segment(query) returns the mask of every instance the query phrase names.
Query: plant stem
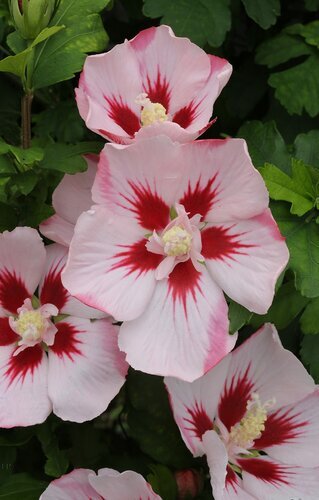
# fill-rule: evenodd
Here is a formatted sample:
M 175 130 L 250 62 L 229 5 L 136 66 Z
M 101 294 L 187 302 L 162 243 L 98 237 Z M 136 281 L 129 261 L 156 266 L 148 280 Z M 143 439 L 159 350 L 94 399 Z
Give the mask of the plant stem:
M 22 97 L 21 106 L 21 115 L 22 123 L 21 121 L 22 149 L 28 149 L 31 144 L 31 109 L 33 97 L 33 93 L 27 93 Z

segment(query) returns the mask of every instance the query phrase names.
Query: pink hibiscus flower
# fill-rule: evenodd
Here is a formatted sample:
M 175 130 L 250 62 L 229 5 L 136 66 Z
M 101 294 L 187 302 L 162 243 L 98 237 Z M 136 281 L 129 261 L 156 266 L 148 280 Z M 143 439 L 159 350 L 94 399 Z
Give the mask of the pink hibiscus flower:
M 45 247 L 36 230 L 26 227 L 18 227 L 13 231 L 0 233 L 0 427 L 26 426 L 43 422 L 52 411 L 62 419 L 80 422 L 92 419 L 104 411 L 110 402 L 119 391 L 125 380 L 127 366 L 117 344 L 118 329 L 108 317 L 91 321 L 90 318 L 101 318 L 103 314 L 82 304 L 71 296 L 62 285 L 60 276 L 66 260 L 67 248 L 55 244 Z M 38 297 L 33 295 L 38 286 Z
M 319 390 L 301 363 L 291 352 L 284 349 L 274 326 L 267 324 L 242 345 L 223 359 L 218 366 L 191 384 L 172 378 L 165 379 L 174 416 L 186 444 L 195 457 L 206 454 L 210 470 L 213 492 L 215 500 L 277 500 L 290 499 L 317 500 L 319 487 L 318 423 L 319 419 Z
M 119 320 L 124 321 L 119 334 L 120 349 L 127 353 L 127 360 L 135 369 L 154 374 L 177 376 L 189 381 L 196 379 L 222 359 L 234 346 L 237 335 L 228 335 L 227 305 L 222 290 L 230 297 L 252 311 L 263 315 L 272 303 L 276 279 L 288 261 L 288 250 L 268 209 L 268 194 L 261 176 L 254 168 L 249 157 L 245 141 L 239 139 L 200 141 L 179 145 L 163 135 L 137 142 L 129 146 L 106 145 L 101 155 L 97 176 L 93 188 L 93 200 L 98 204 L 80 216 L 70 248 L 69 259 L 61 278 L 70 293 L 89 305 L 109 313 Z
M 86 171 L 72 175 L 66 174 L 53 193 L 52 200 L 53 207 L 56 213 L 52 216 L 40 224 L 40 230 L 43 235 L 53 241 L 68 247 L 73 236 L 74 228 L 76 222 L 81 213 L 89 209 L 93 203 L 92 198 L 91 191 L 95 175 L 97 170 L 98 156 L 94 155 L 85 155 L 88 167 Z
M 232 66 L 224 59 L 208 54 L 185 38 L 176 37 L 169 26 L 151 27 L 141 32 L 133 39 L 116 46 L 107 53 L 90 56 L 86 59 L 76 95 L 79 112 L 86 123 L 87 127 L 111 141 L 122 144 L 130 144 L 136 137 L 164 134 L 180 142 L 187 142 L 195 139 L 212 124 L 210 120 L 214 103 L 231 74 Z
M 97 475 L 94 471 L 87 469 L 76 469 L 56 480 L 52 481 L 45 491 L 44 491 L 39 500 L 105 500 L 161 500 L 161 497 L 155 494 L 149 483 L 139 474 L 133 471 L 127 471 L 120 473 L 112 469 L 105 468 L 99 470 Z

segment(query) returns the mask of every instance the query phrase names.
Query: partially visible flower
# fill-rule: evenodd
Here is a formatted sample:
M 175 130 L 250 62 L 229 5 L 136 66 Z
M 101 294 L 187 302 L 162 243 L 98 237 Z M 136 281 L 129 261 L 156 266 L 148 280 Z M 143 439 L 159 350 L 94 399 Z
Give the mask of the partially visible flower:
M 72 239 L 75 225 L 78 218 L 84 211 L 88 210 L 93 203 L 92 198 L 91 191 L 93 183 L 97 170 L 98 155 L 84 155 L 88 167 L 86 171 L 72 175 L 66 174 L 53 193 L 52 200 L 53 207 L 56 213 L 52 216 L 40 224 L 40 230 L 42 234 L 51 240 L 68 247 Z
M 81 422 L 94 418 L 104 411 L 123 385 L 128 366 L 118 348 L 118 328 L 102 313 L 86 306 L 71 296 L 61 283 L 61 273 L 66 261 L 67 251 L 65 247 L 55 244 L 45 247 L 36 230 L 26 227 L 18 227 L 11 232 L 5 231 L 0 237 L 0 427 L 27 426 L 43 422 L 52 411 L 62 419 Z M 33 295 L 38 286 L 38 296 Z
M 161 25 L 144 30 L 131 40 L 116 46 L 107 53 L 91 56 L 86 59 L 76 94 L 79 111 L 88 128 L 101 135 L 110 141 L 122 144 L 129 144 L 136 138 L 164 134 L 179 142 L 188 142 L 199 137 L 211 124 L 210 120 L 215 101 L 231 75 L 232 67 L 226 60 L 206 53 L 186 38 L 176 37 L 170 27 Z
M 165 379 L 174 416 L 186 444 L 194 456 L 206 455 L 210 470 L 213 492 L 215 500 L 277 500 L 290 499 L 317 500 L 319 488 L 319 461 L 318 446 L 319 424 L 319 390 L 299 360 L 290 352 L 283 348 L 275 328 L 267 324 L 242 345 L 227 356 L 214 368 L 192 384 L 171 378 Z
M 81 215 L 76 225 L 68 260 L 61 278 L 69 292 L 88 305 L 107 312 L 124 324 L 120 327 L 119 346 L 127 355 L 127 361 L 136 369 L 152 374 L 176 376 L 191 381 L 199 377 L 217 363 L 234 347 L 237 335 L 229 336 L 227 305 L 223 291 L 232 299 L 258 314 L 265 314 L 272 303 L 276 280 L 288 261 L 287 247 L 268 208 L 268 194 L 261 176 L 251 163 L 245 141 L 238 139 L 198 141 L 180 145 L 163 136 L 141 140 L 129 146 L 107 144 L 101 154 L 98 170 L 92 192 L 95 205 Z
M 9 0 L 10 11 L 15 25 L 21 36 L 26 39 L 29 40 L 35 39 L 40 32 L 46 27 L 47 27 L 50 21 L 57 3 L 57 0 Z
M 40 500 L 138 500 L 161 500 L 161 497 L 157 495 L 141 475 L 133 471 L 125 471 L 120 473 L 112 469 L 105 468 L 99 470 L 96 475 L 94 471 L 87 469 L 76 469 L 69 473 L 53 481 L 49 485 L 40 497 Z
M 199 473 L 199 472 L 193 469 L 186 469 L 182 470 L 177 470 L 174 474 L 177 486 L 177 500 L 189 500 L 195 498 L 199 495 L 201 491 L 203 486 L 203 482 Z

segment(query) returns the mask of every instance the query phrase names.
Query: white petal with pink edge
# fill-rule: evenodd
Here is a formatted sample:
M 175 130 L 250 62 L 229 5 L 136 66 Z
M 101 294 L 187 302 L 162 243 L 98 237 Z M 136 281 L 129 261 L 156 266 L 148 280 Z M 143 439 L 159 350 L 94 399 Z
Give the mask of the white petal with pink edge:
M 65 269 L 62 274 L 62 281 L 69 292 L 86 304 L 109 313 L 118 320 L 129 320 L 137 317 L 144 311 L 152 296 L 155 286 L 154 272 L 162 257 L 148 252 L 145 247 L 146 241 L 143 229 L 133 220 L 113 214 L 103 206 L 93 206 L 91 210 L 81 215 L 75 229 L 75 235 L 71 243 L 68 261 Z
M 101 500 L 100 496 L 93 488 L 90 484 L 88 479 L 91 474 L 95 473 L 88 469 L 76 469 L 71 472 L 62 476 L 56 480 L 52 481 L 42 494 L 39 500 L 89 500 Z
M 63 285 L 61 279 L 61 274 L 67 260 L 68 251 L 67 248 L 58 244 L 47 245 L 46 248 L 47 254 L 46 267 L 39 286 L 39 296 L 41 304 L 49 303 L 54 304 L 58 309 L 60 314 L 66 314 L 89 319 L 105 317 L 107 314 L 86 305 L 70 295 Z
M 55 342 L 49 352 L 49 366 L 48 387 L 49 395 L 52 401 L 54 413 L 64 420 L 70 420 L 76 422 L 81 422 L 93 419 L 102 413 L 108 406 L 110 402 L 117 394 L 124 383 L 128 366 L 124 360 L 124 354 L 119 351 L 117 341 L 118 327 L 114 326 L 109 319 L 104 319 L 92 321 L 85 319 L 70 317 L 56 324 L 58 331 L 55 338 Z
M 89 481 L 92 486 L 103 498 L 113 500 L 161 500 L 161 497 L 154 492 L 151 487 L 140 474 L 130 470 L 119 473 L 118 471 L 111 469 L 105 468 L 99 470 L 97 475 L 89 475 Z
M 164 379 L 169 396 L 170 404 L 173 412 L 174 418 L 179 428 L 184 441 L 194 456 L 201 456 L 206 452 L 203 443 L 203 437 L 206 431 L 213 429 L 213 423 L 216 412 L 219 399 L 219 395 L 223 387 L 231 358 L 227 356 L 220 362 L 214 368 L 198 379 L 191 383 L 180 380 L 176 378 L 168 377 Z
M 52 409 L 51 403 L 49 399 L 47 386 L 48 382 L 48 360 L 46 354 L 39 345 L 27 348 L 14 357 L 15 345 L 0 348 L 0 427 L 7 428 L 19 426 L 27 426 L 41 423 L 46 420 Z
M 18 308 L 21 307 L 25 299 L 31 297 L 35 290 L 40 280 L 45 264 L 45 249 L 41 238 L 36 230 L 28 227 L 18 227 L 11 232 L 6 231 L 0 235 L 0 312 L 1 316 L 4 310 L 10 313 L 16 314 Z
M 221 291 L 210 278 L 204 266 L 202 274 L 196 271 L 190 260 L 177 265 L 167 280 L 157 282 L 154 294 L 147 308 L 141 316 L 136 320 L 124 323 L 120 329 L 119 342 L 120 349 L 127 353 L 127 362 L 136 369 L 153 374 L 177 377 L 187 381 L 193 381 L 219 362 L 234 346 L 237 336 L 228 334 L 227 304 Z
M 228 296 L 251 311 L 261 314 L 265 314 L 271 305 L 274 295 L 276 281 L 288 262 L 289 254 L 287 246 L 268 208 L 263 214 L 247 220 L 236 223 L 225 223 L 221 225 L 208 224 L 202 232 L 202 252 L 208 269 L 212 277 Z

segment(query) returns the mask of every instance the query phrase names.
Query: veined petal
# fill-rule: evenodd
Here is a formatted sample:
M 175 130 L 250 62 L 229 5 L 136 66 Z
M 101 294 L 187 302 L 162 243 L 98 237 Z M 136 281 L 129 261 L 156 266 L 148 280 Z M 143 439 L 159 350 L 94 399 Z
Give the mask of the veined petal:
M 99 470 L 97 475 L 93 474 L 89 476 L 89 481 L 93 488 L 100 494 L 102 498 L 113 500 L 161 500 L 161 497 L 155 494 L 150 484 L 146 482 L 142 475 L 130 470 L 120 473 L 112 469 L 105 468 Z
M 287 264 L 289 257 L 288 249 L 268 208 L 264 213 L 251 219 L 235 223 L 226 223 L 222 225 L 214 225 L 208 224 L 202 232 L 202 252 L 209 272 L 218 285 L 225 291 L 228 296 L 248 309 L 259 314 L 266 314 L 272 302 L 277 279 Z
M 90 420 L 101 414 L 108 406 L 110 402 L 117 394 L 124 383 L 128 367 L 124 359 L 124 354 L 119 351 L 117 342 L 118 328 L 108 319 L 104 319 L 93 321 L 77 318 L 71 316 L 61 322 L 56 323 L 58 330 L 54 343 L 49 352 L 49 368 L 48 387 L 49 395 L 53 403 L 53 412 L 64 420 L 79 422 Z
M 127 355 L 127 360 L 134 368 L 148 373 L 160 375 L 173 376 L 189 381 L 193 381 L 219 362 L 234 346 L 237 336 L 228 336 L 228 327 L 227 306 L 221 291 L 210 278 L 204 266 L 202 273 L 196 271 L 190 260 L 176 266 L 167 280 L 162 280 L 158 282 L 151 300 L 143 314 L 136 320 L 124 323 L 120 329 L 119 342 L 120 347 Z
M 101 496 L 96 492 L 90 484 L 88 479 L 91 474 L 95 473 L 88 469 L 76 469 L 71 472 L 62 476 L 56 480 L 52 481 L 42 494 L 39 500 L 101 500 Z
M 1 402 L 0 415 L 0 427 L 7 428 L 18 426 L 27 426 L 42 423 L 48 416 L 52 409 L 47 390 L 47 377 L 48 363 L 47 356 L 39 345 L 28 348 L 14 356 L 15 346 L 0 347 L 0 398 Z
M 37 231 L 28 227 L 18 227 L 11 232 L 6 231 L 0 235 L 0 315 L 4 311 L 8 311 L 9 313 L 16 314 L 18 309 L 23 303 L 25 299 L 31 297 L 35 290 L 40 280 L 45 263 L 45 252 L 44 245 Z
M 69 258 L 65 269 L 62 274 L 62 281 L 71 294 L 75 296 L 85 303 L 91 306 L 109 313 L 118 320 L 128 320 L 138 317 L 145 309 L 152 296 L 155 286 L 154 272 L 162 257 L 147 251 L 145 245 L 146 241 L 143 231 L 138 224 L 126 217 L 121 217 L 111 213 L 104 206 L 94 206 L 91 210 L 81 215 L 75 229 L 75 234 L 70 247 Z

